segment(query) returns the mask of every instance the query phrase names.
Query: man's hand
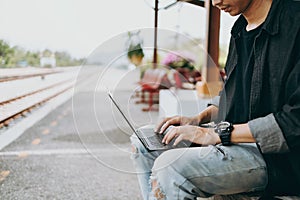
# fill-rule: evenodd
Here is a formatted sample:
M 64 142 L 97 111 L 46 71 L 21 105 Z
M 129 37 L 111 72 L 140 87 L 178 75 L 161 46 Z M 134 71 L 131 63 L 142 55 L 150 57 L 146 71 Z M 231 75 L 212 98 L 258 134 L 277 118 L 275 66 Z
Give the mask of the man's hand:
M 184 126 L 173 127 L 170 131 L 167 132 L 162 141 L 163 143 L 168 144 L 172 139 L 176 138 L 174 145 L 176 146 L 179 142 L 183 140 L 187 140 L 193 143 L 204 145 L 204 146 L 209 145 L 213 145 L 217 144 L 221 142 L 219 137 L 217 133 L 216 134 L 212 128 L 203 128 L 196 126 L 186 125 Z
M 175 116 L 173 117 L 171 117 L 163 119 L 156 127 L 155 130 L 155 132 L 160 133 L 160 134 L 164 132 L 169 126 L 174 125 L 197 125 L 199 124 L 199 120 L 197 116 L 193 117 Z
M 218 112 L 218 108 L 216 106 L 212 105 L 211 105 L 201 112 L 200 114 L 193 117 L 176 116 L 172 117 L 166 118 L 159 123 L 158 124 L 155 129 L 154 131 L 158 133 L 163 133 L 169 126 L 174 125 L 193 125 L 197 126 L 201 123 L 206 123 L 211 121 L 216 117 Z

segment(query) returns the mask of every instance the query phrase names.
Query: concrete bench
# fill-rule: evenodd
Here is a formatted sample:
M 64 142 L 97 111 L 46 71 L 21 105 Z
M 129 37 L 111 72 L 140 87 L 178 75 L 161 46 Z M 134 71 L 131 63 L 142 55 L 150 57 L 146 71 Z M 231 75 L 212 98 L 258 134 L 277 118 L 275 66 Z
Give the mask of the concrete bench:
M 206 108 L 208 103 L 212 103 L 210 98 L 203 98 L 199 97 L 196 90 L 184 90 L 180 89 L 172 90 L 165 90 L 163 89 L 159 91 L 159 118 L 174 116 L 174 115 L 193 116 L 197 114 Z

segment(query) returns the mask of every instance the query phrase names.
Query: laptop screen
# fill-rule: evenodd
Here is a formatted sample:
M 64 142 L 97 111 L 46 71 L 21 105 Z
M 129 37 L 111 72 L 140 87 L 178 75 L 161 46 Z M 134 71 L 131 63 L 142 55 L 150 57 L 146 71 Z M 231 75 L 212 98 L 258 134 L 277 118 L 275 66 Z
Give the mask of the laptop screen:
M 121 114 L 127 123 L 134 132 L 136 132 L 135 128 L 134 128 L 128 119 L 123 112 L 118 104 L 114 99 L 109 91 L 107 92 L 109 97 L 113 103 L 117 108 L 118 110 Z

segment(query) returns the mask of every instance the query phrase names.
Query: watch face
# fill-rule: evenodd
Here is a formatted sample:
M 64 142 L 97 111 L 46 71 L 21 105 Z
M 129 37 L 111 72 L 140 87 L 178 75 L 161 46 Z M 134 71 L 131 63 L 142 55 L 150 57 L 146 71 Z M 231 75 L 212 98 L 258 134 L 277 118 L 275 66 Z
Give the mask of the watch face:
M 221 140 L 221 142 L 224 146 L 228 146 L 231 145 L 231 133 L 233 129 L 233 125 L 231 123 L 227 122 L 220 122 L 216 127 L 215 132 L 218 133 Z
M 217 126 L 217 128 L 221 131 L 227 130 L 231 125 L 229 122 L 220 122 Z

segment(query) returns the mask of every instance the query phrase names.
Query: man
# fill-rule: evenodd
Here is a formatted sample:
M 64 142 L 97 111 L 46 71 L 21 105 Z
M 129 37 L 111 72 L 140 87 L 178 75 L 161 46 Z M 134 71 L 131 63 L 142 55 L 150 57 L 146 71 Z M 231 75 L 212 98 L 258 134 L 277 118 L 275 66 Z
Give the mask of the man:
M 136 138 L 132 136 L 133 152 L 133 160 L 138 171 L 142 172 L 138 176 L 144 199 L 194 199 L 199 196 L 206 197 L 218 194 L 224 195 L 240 193 L 261 192 L 263 196 L 286 195 L 300 195 L 300 46 L 300 1 L 293 0 L 212 0 L 214 6 L 234 16 L 241 14 L 232 28 L 229 52 L 225 69 L 228 77 L 220 94 L 219 100 L 195 117 L 173 117 L 165 119 L 157 126 L 157 130 L 160 134 L 171 125 L 179 125 L 169 131 L 163 138 L 163 143 L 168 143 L 174 138 L 176 144 L 182 140 L 188 140 L 202 145 L 202 147 L 175 149 L 163 152 L 149 152 L 140 144 Z M 217 124 L 216 129 L 204 128 L 198 125 L 214 120 Z

